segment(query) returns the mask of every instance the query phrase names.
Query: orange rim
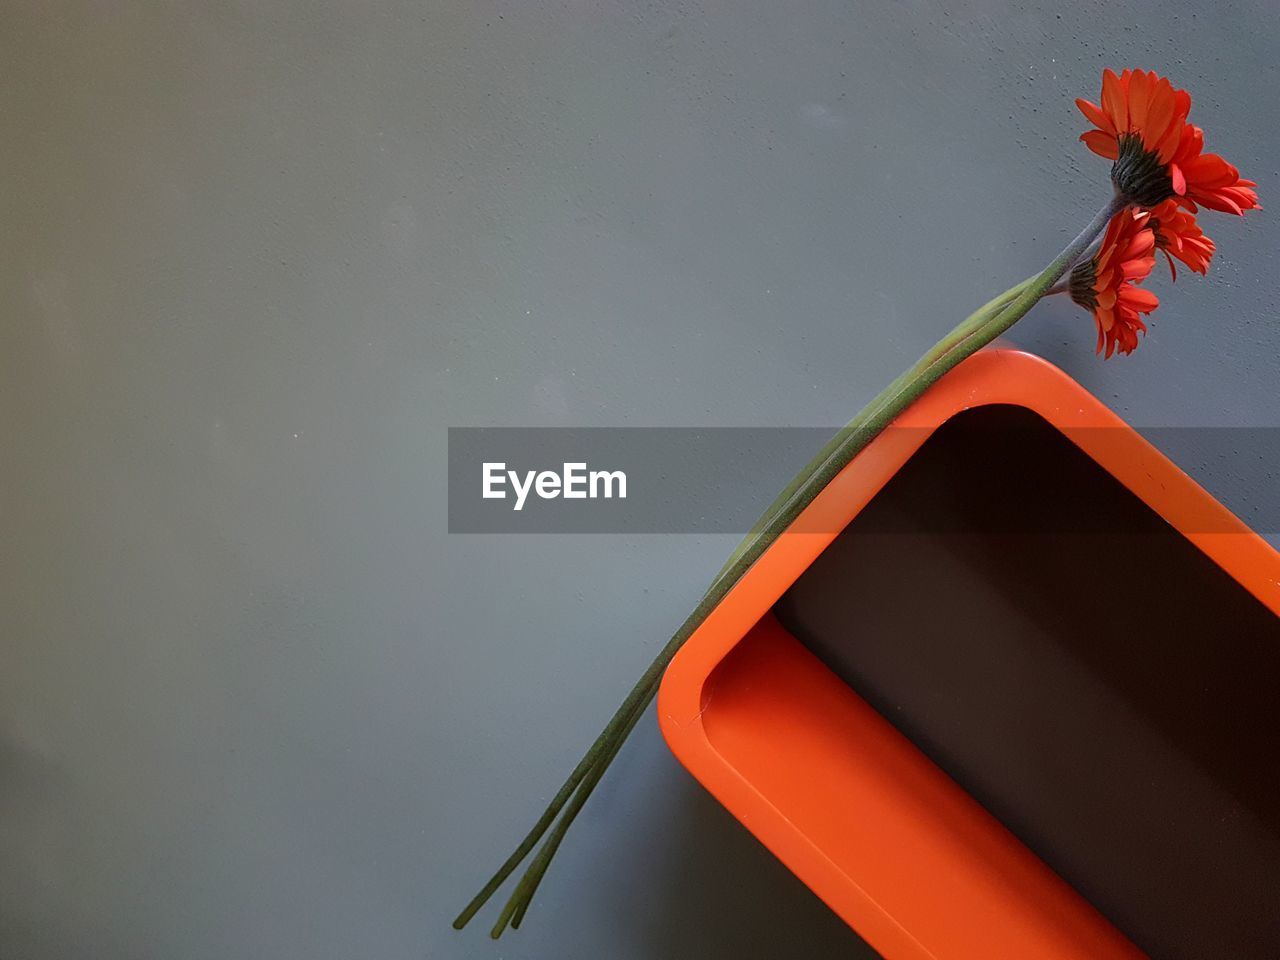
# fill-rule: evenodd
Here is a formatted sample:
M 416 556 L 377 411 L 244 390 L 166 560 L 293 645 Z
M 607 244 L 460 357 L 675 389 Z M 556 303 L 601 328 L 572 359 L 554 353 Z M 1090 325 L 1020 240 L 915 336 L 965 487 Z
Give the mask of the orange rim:
M 1280 617 L 1280 555 L 1111 411 L 1061 371 L 1039 358 L 1017 351 L 988 349 L 958 365 L 897 419 L 896 425 L 921 429 L 885 431 L 846 466 L 731 590 L 679 652 L 664 676 L 657 701 L 661 728 L 673 753 L 725 806 L 833 909 L 889 960 L 987 960 L 994 956 L 1038 957 L 1047 960 L 1134 960 L 1143 954 L 901 735 L 788 635 L 769 615 L 774 603 L 942 423 L 963 410 L 990 404 L 1020 405 L 1044 417 Z

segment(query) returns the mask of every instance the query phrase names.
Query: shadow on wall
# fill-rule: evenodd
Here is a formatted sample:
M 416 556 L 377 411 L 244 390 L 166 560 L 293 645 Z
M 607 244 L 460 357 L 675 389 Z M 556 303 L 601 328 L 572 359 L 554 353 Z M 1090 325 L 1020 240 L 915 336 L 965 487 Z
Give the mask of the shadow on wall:
M 652 889 L 666 891 L 666 895 L 646 903 L 643 909 L 629 909 L 628 903 L 619 899 L 613 924 L 619 936 L 635 943 L 624 955 L 674 958 L 676 947 L 699 960 L 767 960 L 794 957 L 876 960 L 879 956 L 777 860 L 692 779 L 678 771 L 653 794 L 663 799 L 665 831 L 652 841 L 661 846 L 645 879 Z
M 46 907 L 43 917 L 31 915 L 41 905 L 32 903 L 32 880 L 40 887 L 56 886 L 67 879 L 55 855 L 65 844 L 66 827 L 58 821 L 67 814 L 70 784 L 58 768 L 37 751 L 22 742 L 0 723 L 0 863 L 16 869 L 0 873 L 0 940 L 11 946 L 48 941 L 48 933 L 37 928 L 42 920 L 52 923 L 57 920 L 56 911 Z

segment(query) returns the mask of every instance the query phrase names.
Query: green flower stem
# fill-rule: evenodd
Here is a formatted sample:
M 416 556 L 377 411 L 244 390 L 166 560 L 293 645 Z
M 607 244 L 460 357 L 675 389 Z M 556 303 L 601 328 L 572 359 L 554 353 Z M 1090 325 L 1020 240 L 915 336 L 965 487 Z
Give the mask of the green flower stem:
M 518 928 L 537 888 L 553 856 L 578 813 L 585 804 L 634 727 L 644 713 L 656 689 L 656 685 L 636 706 L 606 752 L 597 762 L 588 776 L 582 781 L 565 811 L 517 887 L 504 911 L 513 907 L 510 926 Z M 502 931 L 496 924 L 491 934 L 496 938 Z
M 453 922 L 455 928 L 462 929 L 532 850 L 573 795 L 576 789 L 602 758 L 606 764 L 617 749 L 609 750 L 610 744 L 629 715 L 627 711 L 637 703 L 647 704 L 656 690 L 661 674 L 674 651 L 686 638 L 681 629 L 661 652 L 561 787 L 535 825 L 504 863 Z M 714 598 L 721 583 L 738 560 L 765 531 L 768 520 L 773 519 L 818 467 L 836 451 L 850 430 L 860 423 L 865 410 L 830 440 L 807 466 L 799 472 L 765 512 L 749 534 L 740 543 L 714 580 L 706 595 Z M 1005 306 L 1033 281 L 1029 279 L 997 296 L 965 320 L 965 324 L 988 318 L 991 313 Z M 701 605 L 689 618 L 688 622 L 701 623 Z
M 657 691 L 663 672 L 676 652 L 729 589 L 780 532 L 771 532 L 780 524 L 784 529 L 791 521 L 784 520 L 797 497 L 802 497 L 817 471 L 839 452 L 849 433 L 861 423 L 870 406 L 831 440 L 807 467 L 798 474 L 735 551 L 711 585 L 700 604 L 655 659 L 582 762 L 591 764 L 591 770 L 580 779 L 575 772 L 561 789 L 573 794 L 559 821 L 509 898 L 490 933 L 497 939 L 509 924 L 517 929 L 552 858 L 577 815 Z M 967 320 L 965 324 L 988 322 L 1034 281 L 1031 277 L 991 301 Z M 544 819 L 552 818 L 565 806 L 558 796 L 544 813 Z M 545 825 L 525 838 L 531 847 L 545 831 Z M 629 709 L 624 723 L 615 728 L 614 723 Z M 468 917 L 483 903 L 470 904 Z M 495 877 L 490 883 L 497 886 L 506 878 Z M 702 608 L 709 598 L 712 605 L 704 612 Z M 957 334 L 965 327 L 964 323 L 952 333 Z M 744 565 L 741 558 L 752 555 Z
M 497 937 L 512 919 L 517 926 L 551 859 L 572 822 L 656 692 L 663 672 L 679 649 L 741 577 L 848 462 L 943 375 L 1013 326 L 1061 277 L 1081 256 L 1113 215 L 1127 204 L 1123 197 L 1115 196 L 1041 273 L 1009 289 L 968 317 L 857 414 L 788 485 L 736 550 L 692 612 L 650 664 L 524 840 L 454 921 L 454 928 L 462 928 L 533 849 L 563 809 L 565 813 L 513 892 L 492 932 Z
M 837 432 L 803 469 L 796 475 L 763 513 L 751 530 L 738 545 L 717 574 L 711 589 L 715 588 L 716 582 L 730 570 L 737 561 L 749 548 L 754 539 L 763 533 L 769 523 L 800 489 L 825 460 L 837 451 L 849 432 L 858 425 L 870 408 L 866 408 L 841 430 Z M 969 316 L 951 335 L 971 324 L 986 322 L 996 312 L 1002 309 L 1029 286 L 1035 278 L 1028 278 L 989 301 Z

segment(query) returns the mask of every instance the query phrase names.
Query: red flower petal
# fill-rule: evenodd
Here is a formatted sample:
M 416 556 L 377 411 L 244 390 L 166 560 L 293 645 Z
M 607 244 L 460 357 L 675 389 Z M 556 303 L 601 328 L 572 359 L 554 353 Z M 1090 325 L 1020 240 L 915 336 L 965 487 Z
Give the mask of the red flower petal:
M 1091 151 L 1105 158 L 1113 160 L 1117 159 L 1119 155 L 1118 139 L 1113 135 L 1100 130 L 1091 130 L 1081 135 L 1079 139 L 1083 141 Z
M 1119 77 L 1108 67 L 1103 73 L 1102 92 L 1102 108 L 1111 120 L 1116 130 L 1121 131 L 1128 129 L 1128 111 Z
M 1075 103 L 1085 117 L 1103 132 L 1111 134 L 1114 138 L 1116 132 L 1115 127 L 1100 107 L 1087 100 L 1076 98 Z
M 1117 300 L 1141 312 L 1148 313 L 1154 310 L 1159 304 L 1158 298 L 1150 291 L 1130 283 L 1121 286 L 1116 296 Z

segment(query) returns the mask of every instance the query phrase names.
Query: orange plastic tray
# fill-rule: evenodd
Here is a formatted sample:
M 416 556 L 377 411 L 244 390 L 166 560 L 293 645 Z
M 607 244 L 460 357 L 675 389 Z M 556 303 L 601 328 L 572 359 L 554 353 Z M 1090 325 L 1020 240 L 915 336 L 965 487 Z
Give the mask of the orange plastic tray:
M 729 593 L 685 645 L 666 672 L 657 703 L 661 727 L 673 753 L 730 811 L 853 928 L 888 960 L 989 960 L 995 956 L 1051 960 L 1132 960 L 1144 954 L 785 630 L 770 612 L 775 602 L 940 424 L 962 410 L 988 404 L 1020 405 L 1044 417 L 1185 536 L 1266 606 L 1280 617 L 1280 555 L 1084 389 L 1046 361 L 1012 350 L 985 350 L 944 377 L 898 419 L 897 424 L 924 429 L 886 431 L 845 467 Z

